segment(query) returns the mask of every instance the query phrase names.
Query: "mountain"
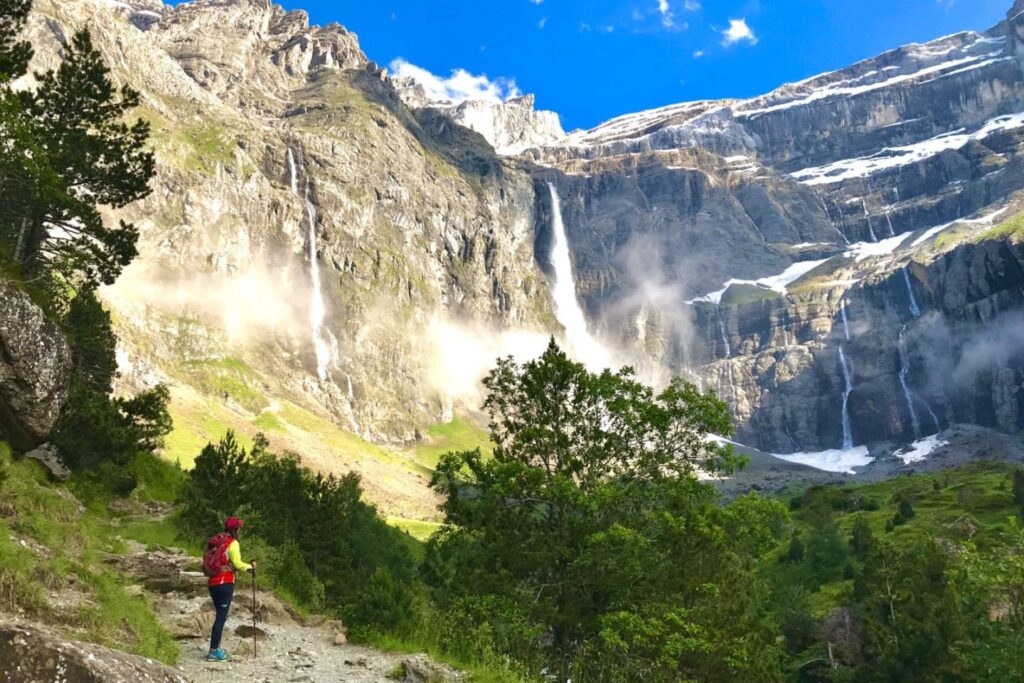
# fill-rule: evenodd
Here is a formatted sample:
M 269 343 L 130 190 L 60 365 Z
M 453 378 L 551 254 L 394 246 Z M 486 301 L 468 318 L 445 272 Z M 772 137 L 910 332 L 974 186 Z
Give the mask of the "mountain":
M 639 346 L 674 369 L 693 374 L 728 400 L 738 418 L 738 440 L 774 452 L 811 451 L 884 441 L 903 443 L 963 421 L 1015 432 L 1022 423 L 1022 254 L 1018 222 L 992 228 L 1017 212 L 1016 194 L 1024 185 L 1019 146 L 1024 137 L 1022 46 L 1024 3 L 1017 2 L 1005 21 L 984 34 L 968 32 L 894 50 L 843 70 L 788 85 L 756 99 L 681 104 L 619 118 L 528 154 L 541 168 L 534 177 L 557 184 L 585 308 L 606 337 L 622 348 Z M 538 182 L 538 212 L 548 210 Z M 550 241 L 539 222 L 540 244 Z
M 142 93 L 141 115 L 151 123 L 159 170 L 151 197 L 114 213 L 140 225 L 140 257 L 104 296 L 119 329 L 123 388 L 171 383 L 176 426 L 171 455 L 185 457 L 230 426 L 244 435 L 264 430 L 279 450 L 295 450 L 320 469 L 363 471 L 370 496 L 393 514 L 424 517 L 434 510 L 422 464 L 368 442 L 398 447 L 423 440 L 432 427 L 479 407 L 479 379 L 498 355 L 530 356 L 554 333 L 567 336 L 579 358 L 592 361 L 598 349 L 656 379 L 678 372 L 720 393 L 737 415 L 738 440 L 773 454 L 911 441 L 959 422 L 1011 432 L 1024 425 L 1022 330 L 1024 260 L 1016 194 L 1024 185 L 1024 0 L 1018 0 L 1005 21 L 984 34 L 964 33 L 905 48 L 747 100 L 686 103 L 614 119 L 590 131 L 564 134 L 555 114 L 535 111 L 530 96 L 503 102 L 432 102 L 414 82 L 392 78 L 362 53 L 355 35 L 338 25 L 311 27 L 307 15 L 260 0 L 199 0 L 170 7 L 157 1 L 37 0 L 28 35 L 37 49 L 34 68 L 53 67 L 70 32 L 87 26 L 117 77 Z M 560 281 L 572 276 L 568 298 L 551 295 L 559 275 L 550 258 L 559 229 L 565 237 Z

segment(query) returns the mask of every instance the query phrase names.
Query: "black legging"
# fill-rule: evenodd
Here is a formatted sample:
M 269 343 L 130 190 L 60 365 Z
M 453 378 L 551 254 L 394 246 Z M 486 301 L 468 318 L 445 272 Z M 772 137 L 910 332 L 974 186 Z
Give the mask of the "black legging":
M 220 648 L 223 629 L 226 622 L 233 597 L 234 583 L 226 583 L 209 587 L 209 592 L 214 604 L 216 611 L 216 616 L 211 633 L 210 650 L 212 651 Z

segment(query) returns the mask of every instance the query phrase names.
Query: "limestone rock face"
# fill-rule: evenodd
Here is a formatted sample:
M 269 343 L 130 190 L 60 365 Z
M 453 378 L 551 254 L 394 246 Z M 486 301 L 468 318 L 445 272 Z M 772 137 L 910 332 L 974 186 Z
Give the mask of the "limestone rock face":
M 222 392 L 216 398 L 256 415 L 285 399 L 373 440 L 409 442 L 430 425 L 450 418 L 455 398 L 436 377 L 437 357 L 450 351 L 432 331 L 439 322 L 456 321 L 489 329 L 544 329 L 551 317 L 543 276 L 533 259 L 533 183 L 522 163 L 504 163 L 480 135 L 430 111 L 411 111 L 385 76 L 359 49 L 355 36 L 339 26 L 311 27 L 304 12 L 288 12 L 264 0 L 202 1 L 144 9 L 160 16 L 143 30 L 130 20 L 131 11 L 103 0 L 37 0 L 28 32 L 37 49 L 34 69 L 58 64 L 62 40 L 87 25 L 118 80 L 130 83 L 142 93 L 142 115 L 152 122 L 158 171 L 152 196 L 115 214 L 139 225 L 141 256 L 103 296 L 117 313 L 125 390 L 160 382 L 192 384 L 196 367 L 229 359 L 247 367 L 245 394 Z
M 1011 431 L 1020 430 L 1024 359 L 1018 351 L 1024 293 L 1019 234 L 996 227 L 1020 211 L 1019 191 L 1024 188 L 1024 74 L 1021 61 L 1024 20 L 1018 3 L 1004 22 L 984 33 L 967 32 L 891 51 L 848 68 L 802 81 L 750 100 L 685 103 L 625 116 L 525 153 L 538 166 L 535 191 L 550 181 L 558 188 L 580 295 L 593 328 L 609 343 L 642 359 L 655 359 L 724 397 L 737 417 L 738 440 L 773 453 L 839 448 L 849 436 L 855 444 L 910 441 L 960 421 Z M 537 190 L 537 252 L 542 263 L 550 248 L 551 202 Z M 852 435 L 843 431 L 844 402 Z
M 177 671 L 157 662 L 99 646 L 66 640 L 50 632 L 30 626 L 0 622 L 0 681 L 60 681 L 68 683 L 188 683 L 188 679 Z
M 410 78 L 390 78 L 391 84 L 395 87 L 406 104 L 415 109 L 429 108 L 443 113 L 455 123 L 479 133 L 501 155 L 515 155 L 531 148 L 560 143 L 566 136 L 556 112 L 535 110 L 535 99 L 533 95 L 512 97 L 504 101 L 476 99 L 457 102 L 431 100 L 423 87 Z
M 28 33 L 38 50 L 33 68 L 54 67 L 69 33 L 87 25 L 117 78 L 139 89 L 159 163 L 152 196 L 111 216 L 133 221 L 141 228 L 140 258 L 104 296 L 116 313 L 126 386 L 148 386 L 160 380 L 214 397 L 246 420 L 271 423 L 291 403 L 371 440 L 408 443 L 460 407 L 480 406 L 472 391 L 454 392 L 457 374 L 510 351 L 497 341 L 501 333 L 559 334 L 548 292 L 553 213 L 549 183 L 559 195 L 578 293 L 593 333 L 654 377 L 681 374 L 726 398 L 736 416 L 740 440 L 771 453 L 907 440 L 964 420 L 1010 432 L 1024 425 L 1020 395 L 1024 360 L 1017 351 L 1024 291 L 1019 234 L 998 225 L 1019 211 L 1024 174 L 1024 21 L 1019 2 L 1004 22 L 984 33 L 967 32 L 904 48 L 746 100 L 682 103 L 614 119 L 591 130 L 564 135 L 555 115 L 535 111 L 530 97 L 501 102 L 431 102 L 415 84 L 393 80 L 361 52 L 355 36 L 340 26 L 312 27 L 303 11 L 288 12 L 265 0 L 201 0 L 185 3 L 37 0 Z M 230 368 L 231 382 L 217 384 L 203 370 Z M 452 321 L 473 331 L 456 336 L 443 332 Z
M 0 434 L 11 441 L 15 447 L 28 450 L 42 443 L 56 422 L 68 394 L 72 363 L 71 353 L 65 338 L 56 325 L 46 319 L 44 312 L 24 293 L 15 288 L 11 283 L 0 280 Z

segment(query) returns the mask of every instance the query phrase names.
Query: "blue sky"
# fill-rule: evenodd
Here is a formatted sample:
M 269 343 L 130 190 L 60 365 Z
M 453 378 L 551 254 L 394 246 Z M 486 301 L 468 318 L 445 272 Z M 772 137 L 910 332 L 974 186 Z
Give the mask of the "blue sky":
M 537 94 L 537 107 L 558 112 L 566 129 L 588 128 L 616 115 L 687 100 L 753 96 L 784 83 L 840 67 L 908 42 L 923 41 L 957 31 L 986 29 L 1003 19 L 1013 0 L 372 0 L 283 0 L 283 6 L 308 10 L 314 23 L 338 22 L 357 33 L 367 56 L 384 66 L 399 58 L 447 79 L 456 68 L 496 81 L 495 90 L 507 92 L 512 79 L 519 91 Z

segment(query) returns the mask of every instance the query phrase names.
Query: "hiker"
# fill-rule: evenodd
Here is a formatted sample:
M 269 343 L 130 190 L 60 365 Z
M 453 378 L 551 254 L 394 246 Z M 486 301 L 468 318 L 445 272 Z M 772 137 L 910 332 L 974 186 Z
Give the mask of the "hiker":
M 224 531 L 212 537 L 208 542 L 203 559 L 204 573 L 209 577 L 208 588 L 216 610 L 216 615 L 211 634 L 210 649 L 206 657 L 207 661 L 226 661 L 228 657 L 226 652 L 220 648 L 223 629 L 227 619 L 233 596 L 236 572 L 254 572 L 256 563 L 246 564 L 241 559 L 240 546 L 237 538 L 243 522 L 235 517 L 229 517 L 224 524 Z

